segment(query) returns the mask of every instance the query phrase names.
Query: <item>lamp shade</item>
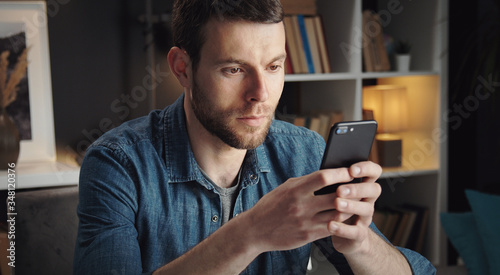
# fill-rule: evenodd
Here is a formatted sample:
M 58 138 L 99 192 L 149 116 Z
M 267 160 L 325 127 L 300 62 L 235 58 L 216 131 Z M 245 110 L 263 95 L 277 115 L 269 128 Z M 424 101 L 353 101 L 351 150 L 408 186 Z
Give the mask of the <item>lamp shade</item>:
M 376 85 L 374 86 L 365 86 L 363 89 L 363 109 L 369 110 L 373 111 L 373 115 L 378 124 L 378 133 L 388 133 L 402 131 L 406 130 L 408 127 L 408 98 L 406 86 L 396 85 Z

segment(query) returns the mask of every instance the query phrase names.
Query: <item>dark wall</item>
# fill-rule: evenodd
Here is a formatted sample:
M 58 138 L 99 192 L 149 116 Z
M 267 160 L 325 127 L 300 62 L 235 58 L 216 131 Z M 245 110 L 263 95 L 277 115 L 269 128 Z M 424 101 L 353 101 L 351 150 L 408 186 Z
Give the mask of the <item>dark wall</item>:
M 145 39 L 145 24 L 139 22 L 139 15 L 144 14 L 146 1 L 122 0 L 108 0 L 104 1 L 88 0 L 60 0 L 48 2 L 48 18 L 51 64 L 56 143 L 60 149 L 68 149 L 82 156 L 86 147 L 104 132 L 130 119 L 147 114 L 150 110 L 151 84 L 148 80 L 151 73 L 151 67 L 147 62 Z M 172 1 L 155 1 L 154 13 L 163 13 L 169 10 Z M 161 50 L 156 50 L 157 61 L 162 71 L 169 71 L 165 67 L 164 61 L 166 39 Z M 168 32 L 161 32 L 158 36 L 168 36 Z
M 500 47 L 490 47 L 495 41 L 500 42 L 500 23 L 498 13 L 500 6 L 500 1 L 479 0 L 465 2 L 459 1 L 450 1 L 450 13 L 449 97 L 449 112 L 448 116 L 449 126 L 449 191 L 450 211 L 459 211 L 468 209 L 465 198 L 464 189 L 468 188 L 495 193 L 500 193 L 500 181 L 497 175 L 500 164 L 500 84 L 499 73 L 500 65 L 499 60 L 487 55 L 494 50 L 500 53 Z
M 500 179 L 498 175 L 500 164 L 500 57 L 494 58 L 489 54 L 500 51 L 500 31 L 500 23 L 499 16 L 500 0 L 474 0 L 472 1 L 449 1 L 450 10 L 449 15 L 450 20 L 449 41 L 449 112 L 448 116 L 449 124 L 449 154 L 448 211 L 453 212 L 461 212 L 470 210 L 464 193 L 465 189 L 473 189 L 485 192 L 500 194 Z M 453 264 L 457 256 L 450 244 L 449 262 Z

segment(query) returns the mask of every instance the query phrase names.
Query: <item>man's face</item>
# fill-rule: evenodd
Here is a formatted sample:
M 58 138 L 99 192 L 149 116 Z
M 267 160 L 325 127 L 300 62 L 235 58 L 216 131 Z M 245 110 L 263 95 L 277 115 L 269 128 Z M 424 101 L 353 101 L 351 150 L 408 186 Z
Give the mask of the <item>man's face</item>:
M 284 85 L 285 35 L 283 24 L 260 24 L 243 21 L 234 22 L 211 20 L 205 27 L 205 35 L 206 41 L 201 50 L 201 57 L 197 69 L 193 74 L 192 90 L 189 98 L 194 114 L 206 130 L 217 137 L 229 146 L 240 149 L 251 149 L 260 145 L 265 139 Z

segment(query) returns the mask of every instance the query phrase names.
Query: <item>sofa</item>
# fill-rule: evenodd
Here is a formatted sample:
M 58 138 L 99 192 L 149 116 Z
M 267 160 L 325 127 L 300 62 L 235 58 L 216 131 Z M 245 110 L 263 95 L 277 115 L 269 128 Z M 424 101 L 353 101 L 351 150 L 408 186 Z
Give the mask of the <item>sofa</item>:
M 500 196 L 481 192 L 473 190 L 466 190 L 465 192 L 471 211 L 459 213 L 441 213 L 441 223 L 447 236 L 466 266 L 457 267 L 454 271 L 451 267 L 439 270 L 438 274 L 445 274 L 496 275 L 500 274 Z M 465 269 L 466 273 L 457 273 L 460 269 Z
M 73 257 L 78 225 L 78 219 L 76 213 L 76 209 L 78 202 L 78 186 L 63 187 L 24 191 L 19 190 L 16 194 L 15 200 L 16 206 L 15 242 L 16 246 L 15 275 L 33 274 L 46 275 L 73 274 Z

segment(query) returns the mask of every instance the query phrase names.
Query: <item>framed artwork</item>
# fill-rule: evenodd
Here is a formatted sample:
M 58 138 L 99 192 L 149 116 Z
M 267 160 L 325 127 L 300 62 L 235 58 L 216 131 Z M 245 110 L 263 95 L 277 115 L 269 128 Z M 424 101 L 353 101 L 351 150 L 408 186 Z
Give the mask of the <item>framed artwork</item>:
M 7 79 L 15 70 L 15 66 L 18 60 L 23 53 L 27 54 L 27 70 L 17 86 L 15 100 L 7 106 L 6 110 L 18 127 L 21 140 L 18 163 L 34 161 L 54 161 L 56 157 L 53 115 L 51 79 L 46 5 L 46 1 L 0 1 L 0 54 L 5 53 L 2 58 L 7 61 Z

